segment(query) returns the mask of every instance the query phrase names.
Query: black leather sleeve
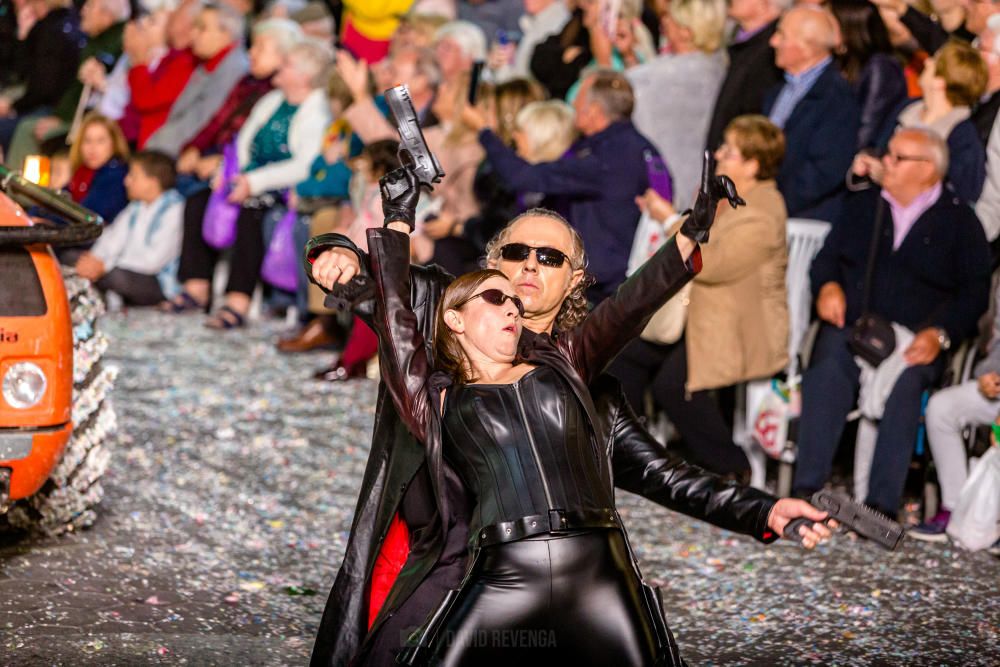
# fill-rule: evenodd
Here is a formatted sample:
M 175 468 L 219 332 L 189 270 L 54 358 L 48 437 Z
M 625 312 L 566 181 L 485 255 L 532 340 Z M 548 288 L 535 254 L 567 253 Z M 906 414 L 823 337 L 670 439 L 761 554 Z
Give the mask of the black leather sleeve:
M 615 486 L 641 496 L 667 508 L 731 531 L 749 535 L 762 542 L 769 543 L 779 538 L 767 526 L 767 520 L 777 498 L 754 488 L 724 481 L 718 476 L 672 455 L 646 431 L 627 402 L 619 382 L 604 374 L 590 387 L 600 414 L 610 421 L 610 443 Z
M 428 425 L 431 415 L 426 383 L 431 371 L 431 362 L 424 336 L 412 307 L 412 298 L 409 260 L 409 235 L 392 230 L 374 228 L 367 231 L 373 277 L 376 283 L 376 304 L 373 327 L 379 338 L 379 356 L 382 378 L 401 418 L 415 438 L 426 444 L 428 438 Z
M 437 302 L 446 287 L 454 280 L 453 276 L 436 265 L 423 266 L 409 265 L 412 289 L 411 300 L 413 309 L 421 323 L 420 327 L 426 338 L 430 338 Z M 303 265 L 305 273 L 309 280 L 325 291 L 312 277 L 312 262 L 322 253 L 333 248 L 343 248 L 355 253 L 358 257 L 361 276 L 370 277 L 372 272 L 370 256 L 345 236 L 337 233 L 327 233 L 314 237 L 306 244 L 303 256 Z M 367 325 L 373 326 L 372 318 L 374 314 L 375 300 L 355 302 L 353 310 Z
M 676 243 L 676 237 L 672 237 L 644 264 L 623 283 L 612 296 L 601 301 L 579 326 L 561 334 L 559 344 L 586 384 L 594 380 L 630 341 L 638 337 L 654 313 L 696 275 L 701 269 L 701 250 L 697 247 L 687 261 L 683 260 Z

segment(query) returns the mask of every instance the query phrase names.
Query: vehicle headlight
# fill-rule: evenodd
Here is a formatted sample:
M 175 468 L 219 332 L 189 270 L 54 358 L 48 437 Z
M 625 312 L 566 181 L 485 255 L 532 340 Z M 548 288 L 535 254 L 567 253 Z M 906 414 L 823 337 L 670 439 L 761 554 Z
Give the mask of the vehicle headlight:
M 12 365 L 8 370 L 3 378 L 2 391 L 3 396 L 7 403 L 15 408 L 24 409 L 32 407 L 38 403 L 44 395 L 47 385 L 47 379 L 41 368 L 32 362 L 20 362 Z

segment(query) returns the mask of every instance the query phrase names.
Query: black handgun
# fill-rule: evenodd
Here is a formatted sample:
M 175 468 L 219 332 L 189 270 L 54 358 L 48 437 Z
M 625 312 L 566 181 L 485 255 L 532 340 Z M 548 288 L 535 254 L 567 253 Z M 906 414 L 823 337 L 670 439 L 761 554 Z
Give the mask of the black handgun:
M 833 519 L 862 536 L 872 540 L 890 550 L 894 550 L 903 538 L 904 532 L 900 524 L 886 516 L 862 504 L 853 501 L 847 494 L 828 490 L 822 490 L 815 493 L 810 500 L 811 504 L 829 514 L 829 519 Z M 785 538 L 801 542 L 802 538 L 798 531 L 801 526 L 810 526 L 814 523 L 808 519 L 801 517 L 791 521 L 786 527 L 783 534 Z
M 408 87 L 404 84 L 385 91 L 384 95 L 398 130 L 400 138 L 399 156 L 401 163 L 412 170 L 421 184 L 428 190 L 433 190 L 433 184 L 440 182 L 445 175 L 441 166 L 426 144 L 409 92 Z M 399 194 L 390 185 L 388 194 L 393 197 Z M 405 189 L 407 183 L 403 181 L 397 184 L 400 189 Z

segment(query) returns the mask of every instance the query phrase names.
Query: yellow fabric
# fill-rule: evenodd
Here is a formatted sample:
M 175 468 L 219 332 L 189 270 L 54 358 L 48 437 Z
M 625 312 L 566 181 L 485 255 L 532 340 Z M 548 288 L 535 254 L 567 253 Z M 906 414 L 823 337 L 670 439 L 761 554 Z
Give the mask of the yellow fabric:
M 345 15 L 356 31 L 366 38 L 374 40 L 388 40 L 394 33 L 398 27 L 402 16 L 408 11 L 414 0 L 343 0 Z

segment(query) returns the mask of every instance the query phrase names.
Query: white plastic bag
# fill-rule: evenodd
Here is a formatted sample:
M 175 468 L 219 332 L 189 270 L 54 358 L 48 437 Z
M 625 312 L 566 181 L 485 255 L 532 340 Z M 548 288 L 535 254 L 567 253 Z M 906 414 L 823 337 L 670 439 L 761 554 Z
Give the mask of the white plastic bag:
M 647 212 L 643 212 L 637 226 L 627 267 L 627 275 L 631 275 L 659 250 L 669 237 L 664 224 L 656 220 Z
M 962 488 L 958 505 L 952 513 L 947 526 L 947 534 L 961 546 L 972 551 L 980 550 L 989 547 L 1000 538 L 1000 477 L 1000 447 L 994 445 L 982 457 Z
M 759 401 L 757 410 L 752 417 L 752 437 L 768 456 L 774 459 L 780 459 L 787 440 L 788 423 L 792 417 L 797 416 L 799 405 L 799 388 L 797 383 L 786 383 L 773 378 L 763 398 Z

